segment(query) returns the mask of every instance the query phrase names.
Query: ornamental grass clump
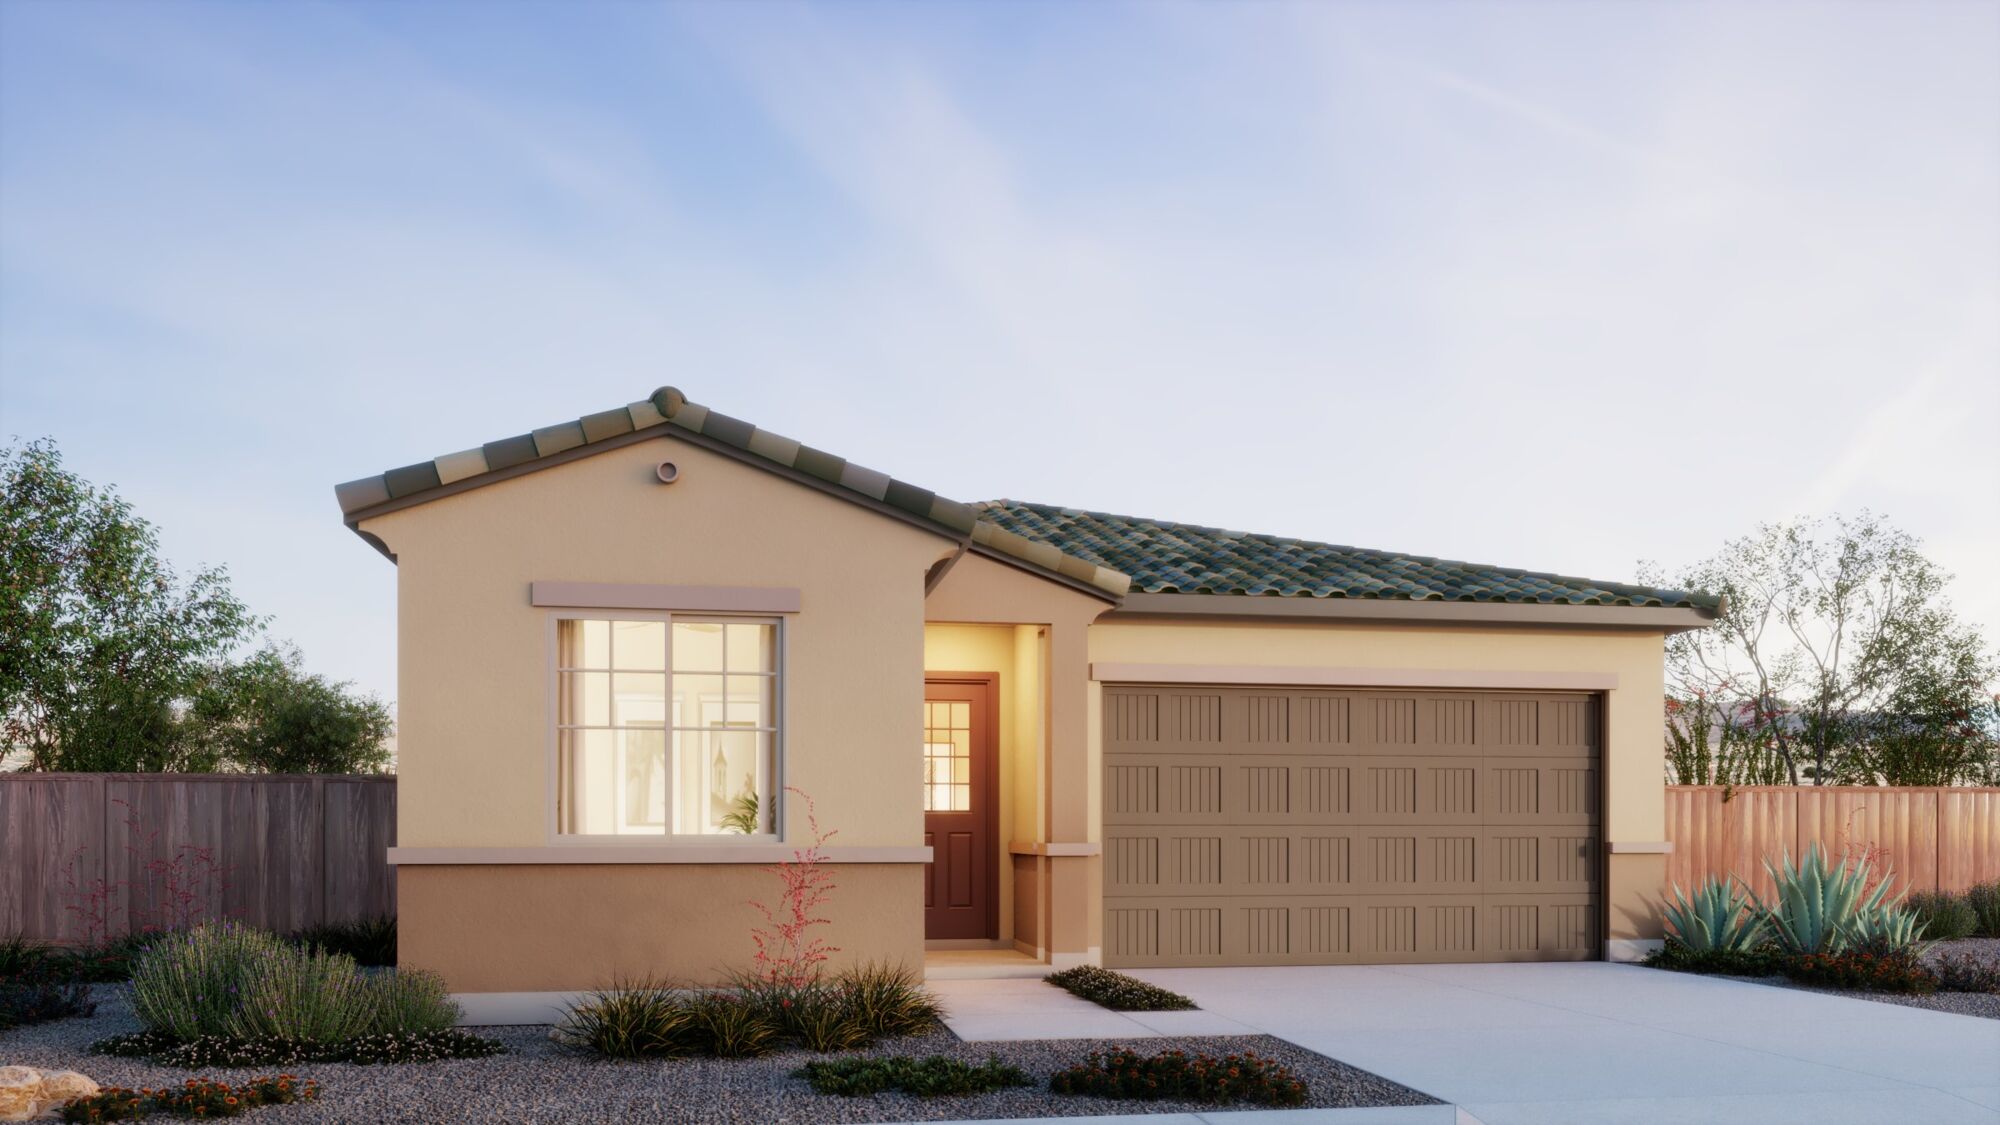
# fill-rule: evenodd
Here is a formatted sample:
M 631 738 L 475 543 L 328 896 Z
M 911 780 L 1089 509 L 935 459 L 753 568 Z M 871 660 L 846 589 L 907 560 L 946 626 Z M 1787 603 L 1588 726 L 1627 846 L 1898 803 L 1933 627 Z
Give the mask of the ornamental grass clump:
M 397 958 L 397 918 L 393 915 L 380 915 L 352 921 L 327 923 L 300 930 L 288 935 L 287 940 L 302 947 L 349 955 L 360 965 L 370 967 L 395 966 Z
M 352 959 L 346 956 L 282 946 L 281 951 L 250 963 L 237 984 L 237 1002 L 218 1032 L 235 1039 L 284 1039 L 315 1043 L 337 1042 L 365 1034 L 374 1028 L 375 1006 L 370 988 L 359 973 Z
M 297 945 L 233 922 L 205 924 L 159 938 L 140 958 L 133 972 L 134 1010 L 147 1030 L 94 1044 L 98 1053 L 145 1056 L 163 1064 L 188 1067 L 282 1065 L 302 1061 L 405 1062 L 492 1055 L 502 1051 L 498 1043 L 454 1030 L 460 1013 L 439 976 L 423 971 L 363 973 L 348 955 Z
M 1219 1057 L 1171 1050 L 1145 1057 L 1125 1047 L 1087 1053 L 1083 1062 L 1056 1073 L 1049 1081 L 1052 1093 L 1122 1100 L 1184 1100 L 1215 1104 L 1247 1103 L 1275 1107 L 1303 1106 L 1309 1096 L 1308 1086 L 1286 1066 L 1250 1051 Z
M 868 962 L 843 971 L 835 978 L 834 985 L 845 997 L 854 1020 L 868 1038 L 899 1037 L 921 1033 L 941 1023 L 944 1013 L 938 998 L 924 986 L 920 973 L 903 965 L 884 962 Z
M 551 1031 L 551 1038 L 565 1045 L 613 1059 L 678 1058 L 701 1050 L 700 1034 L 691 1000 L 668 986 L 649 979 L 622 982 L 594 993 L 569 1009 Z
M 1932 941 L 1951 941 L 1973 936 L 1979 925 L 1978 914 L 1966 897 L 1944 891 L 1917 891 L 1908 895 L 1902 904 L 1903 908 L 1913 914 L 1921 924 L 1924 936 Z
M 740 1057 L 762 1054 L 791 1042 L 818 1053 L 852 1049 L 880 1039 L 916 1034 L 936 1026 L 943 1016 L 940 1005 L 914 972 L 900 966 L 863 965 L 833 976 L 792 983 L 744 973 L 727 988 L 683 988 L 651 979 L 620 982 L 589 995 L 566 1012 L 550 1034 L 557 1043 L 608 1058 L 674 1058 L 689 1055 Z
M 462 1013 L 441 976 L 428 970 L 404 969 L 397 971 L 362 975 L 370 1011 L 370 1032 L 376 1034 L 416 1034 L 447 1031 L 455 1027 Z
M 1976 936 L 2000 939 L 2000 880 L 1970 887 L 1965 895 L 1965 901 L 1973 910 L 1977 918 Z

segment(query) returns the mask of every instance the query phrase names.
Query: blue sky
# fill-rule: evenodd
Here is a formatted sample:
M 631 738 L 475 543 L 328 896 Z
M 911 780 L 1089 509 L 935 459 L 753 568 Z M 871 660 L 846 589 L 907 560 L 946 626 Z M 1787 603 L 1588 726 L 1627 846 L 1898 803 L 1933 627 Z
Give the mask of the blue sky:
M 1958 576 L 1959 606 L 2000 637 L 2000 139 L 2000 4 L 1314 4 L 124 4 L 0 2 L 0 435 L 55 436 L 76 470 L 131 497 L 179 564 L 226 563 L 241 593 L 320 669 L 394 697 L 394 569 L 340 525 L 332 484 L 640 398 L 665 382 L 716 408 L 965 500 L 1004 496 L 1609 578 L 1691 561 L 1763 519 L 1873 507 L 1915 534 Z

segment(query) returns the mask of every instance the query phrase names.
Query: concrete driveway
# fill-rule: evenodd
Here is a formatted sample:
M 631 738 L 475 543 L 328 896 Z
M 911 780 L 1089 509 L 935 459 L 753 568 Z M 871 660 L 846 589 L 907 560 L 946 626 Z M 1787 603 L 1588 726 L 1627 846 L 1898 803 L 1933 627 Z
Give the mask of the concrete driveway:
M 957 1031 L 966 1038 L 1099 1037 L 1139 1039 L 1149 1035 L 1269 1033 L 1452 1102 L 1485 1125 L 1707 1122 L 2000 1123 L 2000 1022 L 1621 965 L 1583 964 L 1150 970 L 1133 974 L 1195 998 L 1201 1013 L 1117 1015 L 1079 1003 L 1050 987 L 1033 981 L 940 981 Z

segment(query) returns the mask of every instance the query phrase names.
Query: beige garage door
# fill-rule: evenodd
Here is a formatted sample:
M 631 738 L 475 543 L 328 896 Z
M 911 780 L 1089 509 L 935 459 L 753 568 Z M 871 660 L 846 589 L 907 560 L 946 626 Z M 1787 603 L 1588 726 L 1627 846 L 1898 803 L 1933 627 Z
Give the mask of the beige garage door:
M 1259 965 L 1591 959 L 1599 955 L 1600 737 L 1596 697 L 1565 694 L 1116 685 L 1104 692 L 1105 963 L 1112 966 Z

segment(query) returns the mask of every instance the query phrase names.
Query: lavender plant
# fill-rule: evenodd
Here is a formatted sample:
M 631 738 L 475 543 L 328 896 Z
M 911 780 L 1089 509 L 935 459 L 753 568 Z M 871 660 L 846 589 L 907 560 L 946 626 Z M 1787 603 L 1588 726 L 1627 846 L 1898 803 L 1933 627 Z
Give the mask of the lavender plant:
M 230 920 L 200 925 L 160 937 L 136 962 L 132 976 L 134 1012 L 147 1027 L 186 1040 L 205 1035 L 225 1034 L 243 1001 L 243 986 L 260 963 L 285 955 L 286 948 L 273 936 Z

